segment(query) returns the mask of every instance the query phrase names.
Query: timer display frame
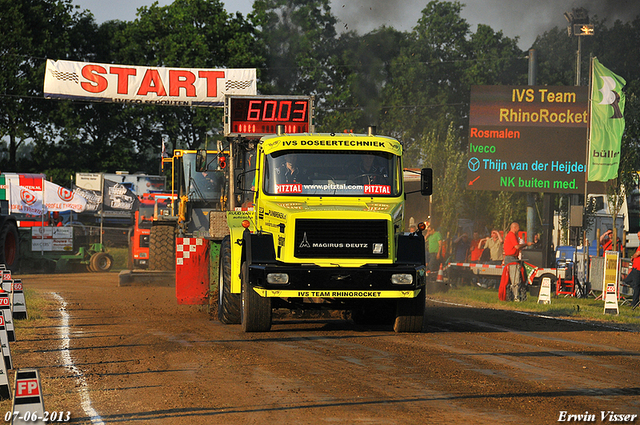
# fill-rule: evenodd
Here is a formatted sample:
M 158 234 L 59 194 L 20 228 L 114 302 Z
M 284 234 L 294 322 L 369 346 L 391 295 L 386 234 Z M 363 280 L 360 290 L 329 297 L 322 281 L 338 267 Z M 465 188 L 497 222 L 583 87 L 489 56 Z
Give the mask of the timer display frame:
M 224 137 L 233 137 L 237 136 L 258 138 L 263 136 L 277 133 L 277 125 L 284 125 L 284 132 L 289 134 L 314 132 L 314 100 L 313 96 L 238 96 L 230 95 L 225 97 L 224 122 Z

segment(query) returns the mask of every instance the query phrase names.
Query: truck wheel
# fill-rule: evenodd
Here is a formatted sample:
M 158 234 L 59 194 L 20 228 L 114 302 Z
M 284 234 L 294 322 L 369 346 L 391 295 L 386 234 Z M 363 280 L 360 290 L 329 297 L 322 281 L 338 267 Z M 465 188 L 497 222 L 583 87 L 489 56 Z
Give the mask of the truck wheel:
M 113 264 L 113 258 L 108 254 L 104 252 L 99 252 L 93 254 L 90 259 L 91 270 L 97 272 L 108 272 L 111 268 Z
M 7 269 L 16 271 L 18 267 L 18 263 L 20 255 L 18 231 L 14 223 L 9 221 L 5 222 L 0 233 L 0 263 L 5 265 Z
M 172 223 L 168 225 L 162 224 L 152 226 L 150 233 L 149 246 L 149 270 L 175 270 L 175 227 Z
M 421 332 L 423 327 L 424 313 L 425 311 L 426 295 L 425 287 L 423 287 L 418 296 L 412 299 L 401 299 L 397 301 L 397 308 L 394 329 L 395 333 L 410 332 Z
M 219 271 L 218 292 L 218 317 L 219 321 L 225 324 L 241 324 L 241 315 L 240 311 L 241 305 L 241 294 L 235 294 L 231 293 L 231 249 L 229 236 L 226 236 L 221 243 L 221 250 Z
M 260 296 L 254 291 L 252 286 L 249 281 L 248 274 L 248 264 L 243 261 L 241 274 L 242 286 L 242 328 L 244 332 L 265 332 L 270 330 L 272 319 L 271 302 L 270 298 L 264 298 Z

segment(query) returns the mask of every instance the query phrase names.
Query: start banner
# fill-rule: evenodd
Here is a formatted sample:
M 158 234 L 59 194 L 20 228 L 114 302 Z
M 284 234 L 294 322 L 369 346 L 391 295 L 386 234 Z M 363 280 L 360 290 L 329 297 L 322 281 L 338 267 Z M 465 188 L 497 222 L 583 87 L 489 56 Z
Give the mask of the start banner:
M 228 94 L 241 95 L 257 95 L 256 69 L 195 69 L 121 65 L 57 60 L 47 60 L 44 84 L 44 98 L 72 99 L 90 101 L 121 102 L 175 106 L 198 106 L 207 107 L 224 105 L 224 96 Z

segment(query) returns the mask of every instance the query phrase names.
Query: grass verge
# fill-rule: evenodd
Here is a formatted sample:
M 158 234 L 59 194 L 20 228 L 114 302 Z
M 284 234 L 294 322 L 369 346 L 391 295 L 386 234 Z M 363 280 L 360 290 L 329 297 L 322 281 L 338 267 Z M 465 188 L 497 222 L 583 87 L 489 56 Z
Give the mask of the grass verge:
M 114 261 L 112 267 L 111 271 L 119 271 L 128 269 L 128 262 L 129 248 L 108 248 L 107 251 L 112 257 Z
M 51 311 L 53 308 L 54 301 L 45 299 L 33 289 L 25 289 L 24 292 L 27 309 L 27 320 L 13 320 L 17 341 L 27 341 L 39 339 L 39 328 L 46 326 L 52 326 L 55 320 L 48 316 L 47 311 Z M 15 370 L 20 367 L 20 363 L 18 359 L 27 351 L 19 345 L 15 344 L 11 346 L 11 354 L 14 365 L 14 370 L 8 370 L 8 376 L 11 392 L 14 393 L 14 386 Z M 0 411 L 4 413 L 11 411 L 12 401 L 9 399 L 0 401 Z
M 508 302 L 498 300 L 498 289 L 488 289 L 475 286 L 462 286 L 460 287 L 451 287 L 445 292 L 428 293 L 428 297 L 431 299 L 469 305 L 476 307 L 510 310 L 526 311 L 549 316 L 623 325 L 630 330 L 640 331 L 640 308 L 632 310 L 629 305 L 619 305 L 619 315 L 604 314 L 604 302 L 593 297 L 585 298 L 563 297 L 552 297 L 550 304 L 537 304 L 537 297 L 529 296 L 525 302 Z

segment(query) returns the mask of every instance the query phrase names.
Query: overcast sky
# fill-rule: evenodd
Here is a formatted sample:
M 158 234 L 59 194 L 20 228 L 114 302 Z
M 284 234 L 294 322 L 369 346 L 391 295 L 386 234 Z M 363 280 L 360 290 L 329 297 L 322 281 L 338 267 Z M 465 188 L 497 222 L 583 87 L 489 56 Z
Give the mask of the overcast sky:
M 462 8 L 462 16 L 471 26 L 471 30 L 475 32 L 479 23 L 488 25 L 495 31 L 502 31 L 504 35 L 511 37 L 520 36 L 519 47 L 523 49 L 529 49 L 537 36 L 554 27 L 567 27 L 567 22 L 563 16 L 563 12 L 571 12 L 571 8 L 586 7 L 590 16 L 596 15 L 600 18 L 607 18 L 610 26 L 616 19 L 629 20 L 640 14 L 640 0 L 468 0 L 460 2 L 467 5 Z M 405 31 L 414 27 L 428 0 L 331 0 L 332 12 L 341 21 L 338 29 L 345 28 L 363 33 L 384 25 Z M 152 5 L 153 0 L 73 0 L 74 4 L 92 12 L 98 23 L 114 19 L 130 21 L 135 19 L 137 7 Z M 245 16 L 251 11 L 253 0 L 223 0 L 228 12 L 240 12 Z M 160 6 L 170 4 L 173 0 L 157 0 Z

